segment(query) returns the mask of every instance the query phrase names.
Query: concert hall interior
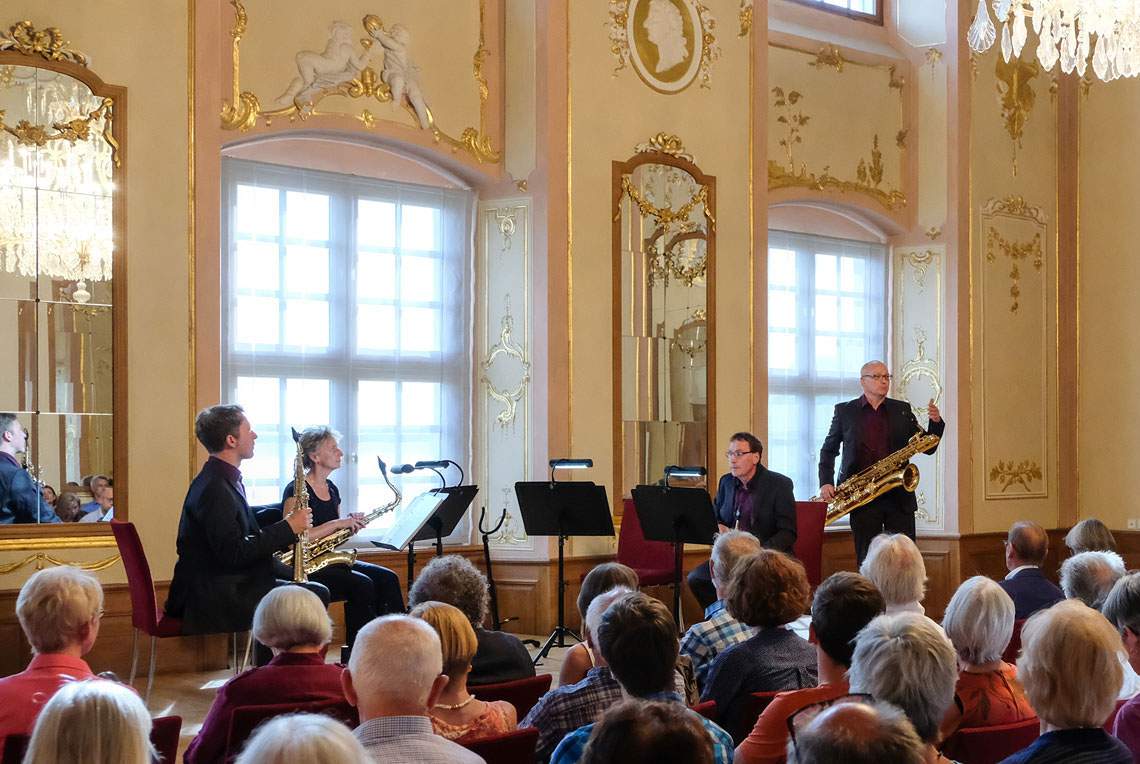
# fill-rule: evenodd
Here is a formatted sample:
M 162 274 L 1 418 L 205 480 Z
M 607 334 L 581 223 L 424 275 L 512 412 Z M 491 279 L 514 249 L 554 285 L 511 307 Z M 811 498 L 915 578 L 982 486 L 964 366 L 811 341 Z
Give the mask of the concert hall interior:
M 707 569 L 713 532 L 736 526 L 803 560 L 813 586 L 837 571 L 854 571 L 881 529 L 913 536 L 925 567 L 924 613 L 939 623 L 962 581 L 1008 575 L 1007 534 L 1018 520 L 1040 524 L 1049 538 L 1043 573 L 1056 583 L 1070 528 L 1089 517 L 1104 521 L 1127 568 L 1140 564 L 1140 509 L 1118 495 L 1140 440 L 1120 424 L 1140 415 L 1140 364 L 1127 336 L 1140 317 L 1133 291 L 1140 153 L 1125 148 L 1140 101 L 1139 64 L 1068 59 L 1022 20 L 1011 37 L 993 2 L 969 0 L 214 0 L 7 0 L 0 11 L 0 321 L 4 321 L 0 431 L 0 677 L 22 672 L 34 653 L 16 610 L 21 588 L 36 571 L 72 565 L 94 574 L 104 590 L 100 628 L 84 660 L 127 681 L 136 637 L 140 698 L 156 655 L 151 714 L 182 713 L 184 751 L 214 696 L 204 681 L 229 678 L 257 601 L 233 571 L 193 569 L 219 532 L 210 485 L 231 487 L 244 553 L 296 535 L 294 503 L 252 514 L 305 484 L 315 527 L 325 506 L 356 558 L 309 571 L 335 622 L 329 661 L 375 616 L 409 607 L 409 583 L 438 554 L 430 517 L 440 518 L 439 547 L 490 574 L 492 602 L 483 626 L 543 641 L 562 626 L 581 634 L 578 596 L 588 571 L 615 559 L 639 569 L 644 591 L 672 610 L 679 581 L 682 630 L 699 621 L 722 587 Z M 904 454 L 921 473 L 912 494 L 887 480 L 884 497 L 850 511 L 842 481 L 883 462 L 919 430 L 939 435 L 936 452 Z M 479 488 L 450 518 L 425 499 L 441 482 Z M 209 459 L 199 411 L 238 403 L 246 419 L 212 418 L 220 458 Z M 52 488 L 50 506 L 11 498 L 27 481 Z M 569 638 L 538 666 L 539 675 L 591 653 L 568 653 Z M 268 550 L 234 568 L 273 578 Z M 157 641 L 134 627 L 175 615 Z M 140 575 L 148 564 L 156 600 L 139 602 Z M 668 466 L 702 468 L 698 476 L 666 475 Z M 1017 0 L 1015 9 L 1071 3 Z M 176 562 L 191 580 L 172 589 Z M 404 543 L 419 530 L 412 564 Z

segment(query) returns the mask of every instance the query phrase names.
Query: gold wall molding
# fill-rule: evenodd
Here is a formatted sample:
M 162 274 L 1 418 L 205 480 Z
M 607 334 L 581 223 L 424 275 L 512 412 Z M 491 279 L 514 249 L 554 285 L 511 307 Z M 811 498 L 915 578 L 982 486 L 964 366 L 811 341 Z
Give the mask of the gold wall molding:
M 49 61 L 62 61 L 88 67 L 88 59 L 86 55 L 70 48 L 70 43 L 65 40 L 60 30 L 54 26 L 38 31 L 30 21 L 25 20 L 12 25 L 6 33 L 0 33 L 0 52 L 12 51 L 25 55 L 37 55 Z
M 1020 485 L 1028 495 L 1035 491 L 1030 482 L 1040 482 L 1043 478 L 1043 471 L 1036 461 L 1026 459 L 1016 463 L 1012 459 L 1008 461 L 1000 460 L 989 470 L 989 481 L 999 485 L 1000 492 L 1004 493 L 1016 485 Z
M 1047 218 L 1042 208 L 1028 203 L 1021 195 L 1010 195 L 1005 197 L 990 199 L 981 207 L 981 214 L 985 216 L 1004 215 L 1031 221 L 1043 226 L 1047 225 Z
M 1017 152 L 1021 148 L 1023 134 L 1036 100 L 1036 95 L 1031 82 L 1042 72 L 1036 60 L 1025 61 L 1014 59 L 1007 63 L 1002 56 L 996 56 L 995 75 L 995 83 L 1001 115 L 1007 133 L 1011 138 L 1012 164 L 1012 175 L 1017 176 Z
M 923 233 L 927 238 L 933 241 L 942 236 L 943 230 L 943 226 L 931 226 Z
M 647 141 L 636 145 L 634 149 L 634 153 L 643 153 L 658 152 L 683 159 L 689 162 L 696 162 L 691 154 L 687 152 L 680 137 L 663 132 L 659 132 Z
M 120 561 L 120 556 L 116 554 L 100 560 L 85 562 L 69 561 L 58 558 L 48 553 L 42 552 L 36 552 L 12 563 L 0 564 L 0 575 L 8 574 L 34 563 L 36 570 L 42 570 L 46 565 L 63 566 L 70 566 L 92 572 L 104 570 Z
M 816 52 L 814 60 L 808 61 L 807 65 L 819 69 L 832 68 L 838 73 L 842 73 L 847 62 L 839 48 L 833 45 L 825 45 Z
M 248 28 L 249 17 L 243 0 L 229 0 L 236 14 L 230 33 L 232 40 L 232 90 L 230 100 L 223 104 L 221 119 L 223 129 L 245 132 L 255 127 L 260 119 L 266 127 L 271 126 L 274 118 L 285 118 L 292 122 L 323 116 L 349 117 L 357 120 L 366 128 L 374 128 L 380 119 L 366 106 L 371 102 L 386 104 L 393 101 L 391 89 L 372 65 L 364 65 L 355 77 L 326 87 L 314 87 L 304 92 L 304 97 L 278 109 L 264 110 L 257 95 L 241 88 L 240 71 L 240 43 Z M 482 66 L 488 52 L 485 46 L 485 0 L 479 0 L 479 41 L 473 56 L 472 69 L 480 100 L 480 123 L 478 127 L 465 127 L 457 138 L 440 129 L 431 110 L 421 98 L 413 98 L 411 91 L 406 92 L 399 105 L 410 113 L 421 129 L 430 132 L 435 143 L 448 145 L 453 152 L 465 151 L 481 163 L 498 163 L 502 156 L 486 133 L 486 106 L 489 90 Z M 371 54 L 374 43 L 386 31 L 380 18 L 372 13 L 363 17 L 361 23 L 368 37 L 361 41 L 362 51 L 358 57 L 363 61 Z M 329 96 L 341 96 L 365 102 L 359 112 L 322 111 L 317 106 Z
M 1019 308 L 1020 286 L 1020 262 L 1028 259 L 1034 269 L 1040 272 L 1043 266 L 1042 234 L 1037 232 L 1032 240 L 1025 242 L 1009 241 L 991 226 L 987 231 L 986 242 L 986 258 L 988 262 L 995 262 L 999 254 L 1009 260 L 1010 268 L 1009 276 L 1011 283 L 1009 291 L 1011 300 L 1010 313 L 1016 314 Z
M 933 265 L 937 268 L 940 255 L 933 250 L 928 249 L 923 251 L 916 250 L 904 252 L 900 256 L 904 265 L 911 266 L 913 282 L 920 293 L 925 291 L 927 274 L 929 268 Z
M 78 141 L 86 141 L 90 136 L 93 123 L 102 121 L 102 137 L 111 148 L 112 161 L 116 168 L 121 166 L 120 147 L 113 134 L 113 124 L 114 102 L 111 97 L 103 97 L 98 107 L 85 115 L 75 117 L 69 120 L 53 122 L 50 126 L 32 124 L 27 120 L 21 120 L 13 127 L 4 122 L 5 111 L 0 108 L 0 131 L 6 132 L 14 137 L 17 143 L 30 147 L 43 148 L 53 141 L 65 140 L 73 145 Z
M 487 394 L 493 400 L 501 404 L 503 408 L 495 417 L 497 424 L 504 427 L 513 423 L 516 419 L 518 403 L 524 395 L 531 378 L 530 373 L 531 364 L 526 355 L 525 349 L 512 338 L 514 321 L 511 311 L 509 293 L 504 300 L 504 311 L 500 321 L 500 330 L 498 342 L 488 349 L 487 356 L 480 362 L 484 372 L 480 379 L 487 387 Z M 499 388 L 491 379 L 489 373 L 500 357 L 513 358 L 520 367 L 519 379 L 516 385 L 510 388 Z
M 681 39 L 682 46 L 672 46 L 684 56 L 682 49 L 687 42 L 691 47 L 686 57 L 678 58 L 676 64 L 661 71 L 662 45 L 649 41 L 643 21 L 636 23 L 643 15 L 648 16 L 648 11 L 641 13 L 641 7 L 648 4 L 647 0 L 609 0 L 608 34 L 610 41 L 610 51 L 616 62 L 613 72 L 614 77 L 629 64 L 648 87 L 662 94 L 670 95 L 683 91 L 697 80 L 701 88 L 711 88 L 712 65 L 719 59 L 721 52 L 715 33 L 717 23 L 709 8 L 698 0 L 678 0 L 670 6 L 679 13 L 683 7 L 687 18 L 682 18 L 683 27 L 691 28 L 692 40 Z M 653 73 L 644 62 L 644 54 L 654 52 L 657 65 Z M 742 30 L 745 10 L 743 4 L 740 11 Z M 751 3 L 748 3 L 749 29 L 751 22 Z M 740 36 L 745 36 L 748 31 L 742 31 Z M 630 40 L 631 32 L 635 39 Z

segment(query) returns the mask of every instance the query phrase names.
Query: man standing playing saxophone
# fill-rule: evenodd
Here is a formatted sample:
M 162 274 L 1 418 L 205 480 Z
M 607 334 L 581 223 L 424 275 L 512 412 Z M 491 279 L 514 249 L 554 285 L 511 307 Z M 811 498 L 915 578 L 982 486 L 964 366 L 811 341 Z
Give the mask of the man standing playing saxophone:
M 921 429 L 909 403 L 887 397 L 892 377 L 885 363 L 875 360 L 862 365 L 860 376 L 863 395 L 853 400 L 836 404 L 831 425 L 820 452 L 819 467 L 820 497 L 829 502 L 835 495 L 835 486 L 905 446 L 910 437 Z M 915 539 L 916 494 L 897 487 L 849 514 L 858 564 L 863 562 L 872 539 L 881 533 L 903 533 Z M 946 426 L 933 399 L 928 404 L 929 424 L 926 433 L 942 436 Z M 834 463 L 843 446 L 838 481 L 834 480 Z

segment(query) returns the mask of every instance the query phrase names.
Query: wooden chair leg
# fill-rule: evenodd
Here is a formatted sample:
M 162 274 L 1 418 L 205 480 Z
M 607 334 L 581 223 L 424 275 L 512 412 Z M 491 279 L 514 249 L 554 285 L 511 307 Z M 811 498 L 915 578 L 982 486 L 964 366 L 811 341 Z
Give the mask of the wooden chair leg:
M 148 677 L 147 687 L 144 701 L 148 706 L 153 684 L 156 666 L 157 644 L 157 637 L 152 636 L 150 642 L 150 657 Z
M 139 629 L 135 628 L 133 631 L 130 675 L 128 684 L 132 685 L 136 677 L 137 670 L 138 654 Z
M 250 660 L 252 652 L 254 639 L 253 637 L 252 630 L 250 630 L 247 637 L 245 650 L 241 664 L 241 671 L 244 671 L 250 664 Z

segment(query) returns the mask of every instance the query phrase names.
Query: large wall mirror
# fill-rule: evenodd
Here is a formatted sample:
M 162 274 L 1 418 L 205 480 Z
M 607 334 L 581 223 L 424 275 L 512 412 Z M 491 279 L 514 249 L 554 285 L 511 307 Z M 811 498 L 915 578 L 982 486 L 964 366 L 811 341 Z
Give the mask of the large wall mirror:
M 628 496 L 634 485 L 658 482 L 667 465 L 708 466 L 716 464 L 711 441 L 714 417 L 714 288 L 716 179 L 700 171 L 677 137 L 661 134 L 639 147 L 632 159 L 612 164 L 614 324 L 613 346 L 614 404 L 614 496 Z
M 0 365 L 0 411 L 15 413 L 28 435 L 24 461 L 35 479 L 61 493 L 72 493 L 85 503 L 98 498 L 82 485 L 83 477 L 99 474 L 113 479 L 110 497 L 116 519 L 126 519 L 125 228 L 125 88 L 106 84 L 88 68 L 87 57 L 69 49 L 58 29 L 38 30 L 25 21 L 0 32 L 0 319 L 6 361 Z M 74 522 L 74 502 L 65 497 L 59 503 L 60 524 L 44 522 L 49 517 L 0 517 L 0 539 L 42 535 L 83 536 L 110 532 L 104 522 Z

